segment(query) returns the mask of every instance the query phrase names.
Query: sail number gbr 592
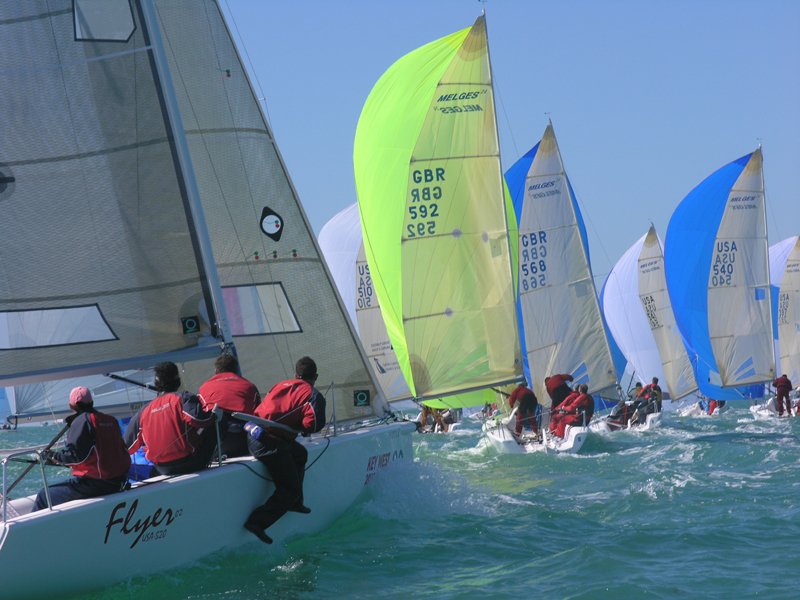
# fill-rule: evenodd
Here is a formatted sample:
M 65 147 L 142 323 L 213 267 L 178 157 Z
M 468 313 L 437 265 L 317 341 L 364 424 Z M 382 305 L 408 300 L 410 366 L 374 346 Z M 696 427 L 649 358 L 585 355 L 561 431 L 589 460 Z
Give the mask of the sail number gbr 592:
M 442 188 L 440 183 L 445 181 L 445 169 L 441 167 L 415 170 L 411 173 L 412 183 L 407 209 L 405 234 L 408 239 L 427 236 L 435 235 L 437 231 L 438 218 L 440 214 L 438 201 L 442 199 Z

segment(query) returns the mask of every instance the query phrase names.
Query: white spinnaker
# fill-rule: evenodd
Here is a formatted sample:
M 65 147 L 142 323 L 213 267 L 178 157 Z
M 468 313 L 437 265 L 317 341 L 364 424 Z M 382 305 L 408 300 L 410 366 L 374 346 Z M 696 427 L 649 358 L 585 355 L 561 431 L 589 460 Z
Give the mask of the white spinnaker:
M 773 248 L 780 256 L 776 256 L 777 262 L 782 265 L 782 269 L 772 269 L 772 284 L 779 288 L 777 307 L 777 315 L 779 362 L 779 374 L 786 374 L 795 385 L 800 381 L 800 237 L 794 236 L 770 248 L 770 257 L 773 267 Z
M 526 179 L 524 203 L 519 221 L 519 287 L 526 348 L 534 391 L 539 398 L 547 398 L 543 383 L 544 376 L 554 373 L 572 373 L 578 383 L 588 383 L 590 393 L 616 386 L 614 367 L 603 325 L 596 293 L 573 204 L 573 200 L 552 126 L 548 124 Z
M 763 382 L 774 379 L 774 354 L 772 328 L 768 252 L 761 148 L 755 152 L 731 189 L 723 216 L 718 229 L 708 277 L 708 312 L 709 336 L 723 387 Z
M 664 377 L 663 382 L 666 386 L 672 399 L 677 400 L 692 393 L 697 387 L 692 366 L 674 316 L 666 285 L 663 247 L 652 225 L 647 234 L 642 238 L 641 250 L 638 257 L 638 290 L 642 308 L 654 338 L 662 363 Z

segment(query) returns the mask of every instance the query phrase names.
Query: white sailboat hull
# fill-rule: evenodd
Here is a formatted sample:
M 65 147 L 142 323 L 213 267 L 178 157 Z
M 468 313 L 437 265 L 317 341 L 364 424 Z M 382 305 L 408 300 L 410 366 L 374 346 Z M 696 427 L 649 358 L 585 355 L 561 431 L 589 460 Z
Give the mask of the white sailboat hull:
M 312 508 L 311 515 L 289 513 L 267 531 L 276 543 L 266 547 L 242 527 L 250 512 L 265 501 L 274 489 L 261 462 L 245 457 L 199 472 L 145 484 L 119 494 L 67 503 L 54 508 L 13 518 L 0 525 L 0 576 L 3 597 L 18 600 L 36 597 L 56 597 L 109 585 L 136 576 L 147 575 L 197 560 L 216 551 L 254 544 L 261 551 L 270 551 L 292 536 L 315 533 L 325 528 L 350 507 L 373 476 L 395 463 L 412 461 L 411 423 L 395 423 L 357 429 L 334 437 L 303 440 L 309 452 L 304 488 L 306 505 Z M 76 568 L 77 563 L 67 557 L 78 555 L 90 558 L 91 569 Z M 48 557 L 61 557 L 48 563 L 43 571 L 41 562 Z M 29 499 L 19 499 L 13 504 L 24 505 Z
M 569 453 L 574 454 L 579 452 L 589 434 L 589 427 L 579 427 L 567 426 L 563 440 L 554 436 L 544 433 L 541 441 L 535 438 L 525 435 L 518 439 L 510 429 L 508 418 L 499 421 L 486 422 L 483 426 L 483 434 L 493 447 L 500 453 L 521 454 L 538 452 L 557 453 Z
M 772 396 L 764 402 L 752 405 L 749 408 L 750 412 L 754 419 L 759 420 L 763 420 L 776 419 L 780 417 L 777 410 L 775 396 Z M 792 407 L 792 414 L 795 415 L 800 403 L 797 399 L 790 399 Z M 785 413 L 782 417 L 789 418 Z

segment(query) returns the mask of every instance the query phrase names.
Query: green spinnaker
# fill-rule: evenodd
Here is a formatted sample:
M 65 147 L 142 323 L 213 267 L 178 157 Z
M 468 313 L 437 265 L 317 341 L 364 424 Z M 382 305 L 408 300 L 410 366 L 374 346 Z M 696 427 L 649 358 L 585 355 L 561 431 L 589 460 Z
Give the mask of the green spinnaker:
M 506 208 L 509 201 L 501 170 L 485 21 L 482 16 L 470 27 L 417 49 L 394 63 L 376 84 L 366 102 L 358 124 L 354 147 L 354 167 L 365 250 L 387 331 L 409 387 L 417 398 L 433 398 L 519 379 L 522 370 L 517 329 L 515 299 L 508 231 Z

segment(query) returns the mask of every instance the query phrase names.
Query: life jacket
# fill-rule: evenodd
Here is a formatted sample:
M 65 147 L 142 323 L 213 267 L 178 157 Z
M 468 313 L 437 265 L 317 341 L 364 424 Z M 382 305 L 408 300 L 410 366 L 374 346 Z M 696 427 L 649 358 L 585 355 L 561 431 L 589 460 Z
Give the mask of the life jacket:
M 212 411 L 215 405 L 228 412 L 241 412 L 247 414 L 254 414 L 255 407 L 259 404 L 260 398 L 258 390 L 252 382 L 234 373 L 224 372 L 215 375 L 200 386 L 198 394 L 205 411 Z
M 95 479 L 116 479 L 124 477 L 129 469 L 131 461 L 124 443 L 119 425 L 115 418 L 106 414 L 93 411 L 87 414 L 88 420 L 94 433 L 94 446 L 87 457 L 80 463 L 71 465 L 73 475 L 77 477 L 85 477 Z
M 791 389 L 791 381 L 787 377 L 781 376 L 775 380 L 773 384 L 777 391 L 787 392 L 788 393 Z
M 183 403 L 191 398 L 191 394 L 166 393 L 156 398 L 142 410 L 140 421 L 141 437 L 146 449 L 145 457 L 156 465 L 172 462 L 193 455 L 201 445 L 201 434 L 204 427 L 214 425 L 213 417 L 209 415 L 208 419 L 204 421 L 184 410 Z
M 311 433 L 321 430 L 324 425 L 325 398 L 309 383 L 300 379 L 282 381 L 275 385 L 266 395 L 255 411 L 255 415 L 264 419 L 275 421 L 300 431 Z M 273 428 L 268 433 L 289 440 L 294 440 L 297 435 L 284 430 Z

